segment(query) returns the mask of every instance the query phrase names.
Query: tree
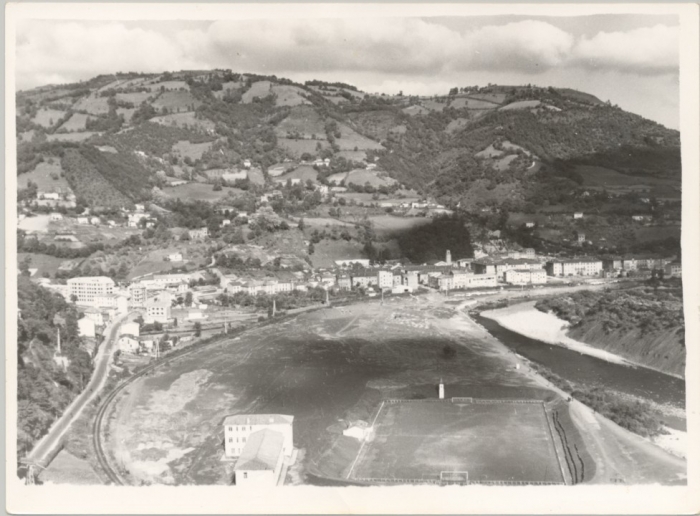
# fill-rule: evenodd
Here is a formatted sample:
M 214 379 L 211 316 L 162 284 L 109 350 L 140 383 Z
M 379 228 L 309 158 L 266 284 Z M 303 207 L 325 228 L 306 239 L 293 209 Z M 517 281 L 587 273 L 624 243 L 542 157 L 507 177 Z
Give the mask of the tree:
M 73 294 L 71 294 L 70 299 L 72 303 L 76 304 L 78 299 L 77 295 Z
M 193 335 L 196 337 L 200 337 L 201 335 L 201 323 L 199 322 L 195 322 L 194 325 L 195 334 Z
M 185 305 L 189 307 L 192 306 L 193 298 L 192 292 L 187 291 L 185 298 Z
M 305 229 L 305 224 L 303 216 L 299 221 L 298 224 L 298 229 L 302 231 Z

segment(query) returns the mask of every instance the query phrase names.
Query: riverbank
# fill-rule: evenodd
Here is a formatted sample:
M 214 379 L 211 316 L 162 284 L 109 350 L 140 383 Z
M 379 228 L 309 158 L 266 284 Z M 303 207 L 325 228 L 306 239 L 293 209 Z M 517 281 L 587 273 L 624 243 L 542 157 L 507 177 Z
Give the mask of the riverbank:
M 536 339 L 549 344 L 560 345 L 577 352 L 605 360 L 609 362 L 625 365 L 636 365 L 622 357 L 570 338 L 565 334 L 569 324 L 552 314 L 543 313 L 535 308 L 536 301 L 530 301 L 500 309 L 481 312 L 481 316 L 494 320 L 503 327 L 532 339 Z
M 560 319 L 554 314 L 541 312 L 535 308 L 536 301 L 530 301 L 499 309 L 480 312 L 481 316 L 492 320 L 507 329 L 523 336 L 553 345 L 562 346 L 579 353 L 617 364 L 632 367 L 641 367 L 683 380 L 682 376 L 669 373 L 653 367 L 633 361 L 621 356 L 574 339 L 567 335 L 568 322 Z

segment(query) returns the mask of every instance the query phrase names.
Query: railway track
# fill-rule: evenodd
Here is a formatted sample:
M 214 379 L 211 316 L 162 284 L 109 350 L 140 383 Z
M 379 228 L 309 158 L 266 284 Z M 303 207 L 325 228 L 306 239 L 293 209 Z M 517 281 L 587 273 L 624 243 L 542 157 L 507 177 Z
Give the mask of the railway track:
M 103 446 L 102 437 L 102 424 L 110 405 L 117 395 L 133 382 L 160 367 L 182 357 L 221 341 L 221 338 L 214 338 L 210 341 L 205 341 L 199 344 L 195 344 L 175 354 L 163 358 L 147 366 L 121 382 L 108 394 L 100 404 L 92 426 L 92 435 L 93 445 L 98 462 L 112 484 L 121 485 L 128 485 L 110 463 Z M 232 338 L 243 332 L 271 324 L 269 320 L 249 327 L 240 328 L 228 334 L 216 337 Z M 295 314 L 275 318 L 274 322 L 280 322 L 296 316 Z M 317 308 L 324 308 L 323 305 Z

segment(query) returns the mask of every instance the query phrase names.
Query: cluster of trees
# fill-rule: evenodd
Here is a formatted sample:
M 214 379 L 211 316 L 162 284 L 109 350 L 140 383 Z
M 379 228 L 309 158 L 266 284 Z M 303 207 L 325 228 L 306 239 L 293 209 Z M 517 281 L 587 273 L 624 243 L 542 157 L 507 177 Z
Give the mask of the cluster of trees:
M 684 333 L 684 322 L 681 288 L 674 289 L 656 290 L 650 287 L 602 292 L 584 291 L 568 295 L 538 301 L 535 308 L 544 312 L 553 312 L 559 317 L 571 323 L 572 327 L 588 327 L 600 323 L 606 333 L 638 331 L 643 335 L 675 330 Z M 683 339 L 679 339 L 678 346 L 685 347 Z
M 469 231 L 467 227 L 467 220 L 460 216 L 448 216 L 438 217 L 429 223 L 413 228 L 398 237 L 398 241 L 401 251 L 405 257 L 415 263 L 424 263 L 434 260 L 443 260 L 447 249 L 451 251 L 453 257 L 473 257 L 473 251 Z
M 18 323 L 18 396 L 18 452 L 21 457 L 32 448 L 33 444 L 47 432 L 50 426 L 62 413 L 74 397 L 78 395 L 88 382 L 92 373 L 92 364 L 89 354 L 81 348 L 81 339 L 78 335 L 77 320 L 79 316 L 74 306 L 70 305 L 60 296 L 33 283 L 22 275 L 18 279 L 18 305 L 20 312 Z M 65 370 L 53 361 L 56 346 L 57 332 L 60 332 L 62 353 L 69 361 Z

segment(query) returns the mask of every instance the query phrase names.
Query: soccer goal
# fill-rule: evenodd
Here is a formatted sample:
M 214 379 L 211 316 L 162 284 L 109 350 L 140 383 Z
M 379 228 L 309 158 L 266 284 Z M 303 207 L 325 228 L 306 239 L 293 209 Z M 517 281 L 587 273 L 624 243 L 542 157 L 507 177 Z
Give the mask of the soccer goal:
M 463 485 L 468 484 L 468 471 L 442 471 L 440 474 L 440 480 L 442 484 L 461 484 Z

